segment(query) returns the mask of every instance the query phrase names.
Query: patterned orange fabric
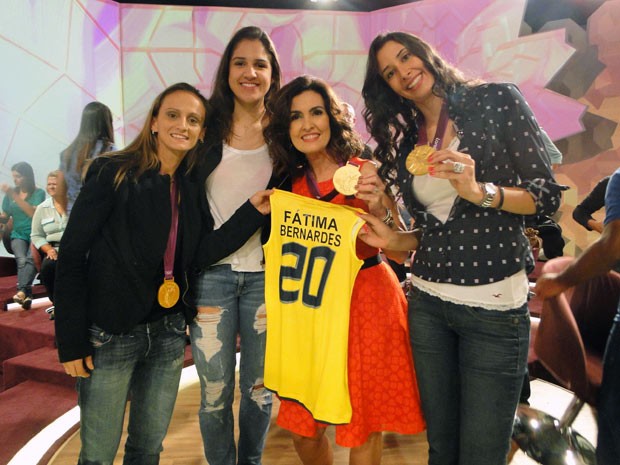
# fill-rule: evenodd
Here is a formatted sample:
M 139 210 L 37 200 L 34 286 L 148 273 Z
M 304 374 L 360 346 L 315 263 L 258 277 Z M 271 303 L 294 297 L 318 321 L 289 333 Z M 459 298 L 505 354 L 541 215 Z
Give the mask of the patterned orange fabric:
M 349 387 L 353 412 L 351 423 L 336 426 L 336 442 L 343 447 L 356 447 L 362 445 L 372 432 L 389 431 L 405 434 L 415 434 L 425 429 L 409 341 L 406 316 L 407 303 L 396 276 L 386 263 L 360 270 L 354 285 L 350 314 L 348 357 Z M 319 428 L 327 427 L 326 423 L 316 422 L 304 407 L 293 401 L 282 399 L 276 424 L 301 436 L 313 437 Z M 357 199 L 347 199 L 339 193 L 331 202 L 349 205 L 367 210 L 365 203 Z M 312 197 L 304 178 L 299 178 L 293 185 L 293 193 Z M 377 254 L 376 250 L 358 240 L 357 252 L 361 259 Z M 320 193 L 324 196 L 334 188 L 330 179 L 319 184 Z

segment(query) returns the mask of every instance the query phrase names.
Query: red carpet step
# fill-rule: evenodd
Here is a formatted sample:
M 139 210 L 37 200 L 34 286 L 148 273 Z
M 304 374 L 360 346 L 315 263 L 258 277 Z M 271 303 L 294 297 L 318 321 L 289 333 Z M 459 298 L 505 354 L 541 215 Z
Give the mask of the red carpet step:
M 34 436 L 58 417 L 77 405 L 77 394 L 74 388 L 48 383 L 44 383 L 28 380 L 12 388 L 0 393 L 0 429 L 1 433 L 0 464 L 5 464 Z
M 75 379 L 65 374 L 63 367 L 59 362 L 54 342 L 54 325 L 44 310 L 49 305 L 49 301 L 42 301 L 29 311 L 13 310 L 6 312 L 0 311 L 0 392 L 0 405 L 0 465 L 4 465 L 33 437 L 43 428 L 77 404 L 77 394 L 75 390 Z M 193 364 L 191 348 L 188 344 L 185 351 L 184 367 Z
M 49 316 L 43 310 L 50 304 L 45 302 L 28 311 L 19 310 L 5 311 L 0 311 L 0 365 L 6 360 L 42 347 L 54 348 L 54 322 L 49 320 Z
M 35 350 L 4 361 L 3 365 L 4 383 L 4 389 L 8 389 L 28 379 L 43 382 L 48 382 L 61 385 L 66 386 L 71 388 L 75 386 L 75 379 L 66 374 L 63 367 L 58 358 L 57 349 L 50 347 L 43 347 Z
M 24 381 L 29 380 L 54 383 L 72 388 L 75 384 L 76 380 L 66 374 L 62 365 L 59 361 L 56 348 L 43 347 L 4 361 L 3 365 L 4 379 L 4 389 L 8 389 Z M 193 364 L 193 360 L 191 352 L 191 346 L 188 345 L 185 351 L 184 368 Z

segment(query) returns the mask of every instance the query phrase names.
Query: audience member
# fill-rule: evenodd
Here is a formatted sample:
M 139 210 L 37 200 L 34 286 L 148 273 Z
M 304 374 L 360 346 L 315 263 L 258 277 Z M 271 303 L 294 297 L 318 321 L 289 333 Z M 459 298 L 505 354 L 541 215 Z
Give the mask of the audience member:
M 103 153 L 115 150 L 114 141 L 114 136 L 111 110 L 104 104 L 96 100 L 86 105 L 82 112 L 80 127 L 77 136 L 66 149 L 61 152 L 59 169 L 64 172 L 67 185 L 67 193 L 68 201 L 66 213 L 70 212 L 82 185 L 82 178 L 87 161 Z
M 558 166 L 562 164 L 563 159 L 563 155 L 557 147 L 553 142 L 547 133 L 543 128 L 540 128 L 540 135 L 546 152 L 548 156 L 548 160 L 551 166 L 554 171 Z
M 608 180 L 608 185 L 605 197 L 606 214 L 602 233 L 599 239 L 588 247 L 584 252 L 561 273 L 553 274 L 544 274 L 538 279 L 535 289 L 536 295 L 543 299 L 556 295 L 573 286 L 614 269 L 620 272 L 620 168 Z M 620 304 L 610 333 L 605 352 L 602 383 L 597 404 L 597 414 L 598 434 L 596 454 L 597 465 L 615 465 L 620 464 Z
M 197 315 L 187 287 L 189 272 L 215 262 L 243 243 L 264 221 L 264 215 L 269 213 L 268 190 L 255 194 L 217 231 L 204 236 L 206 200 L 204 192 L 204 178 L 196 175 L 196 145 L 204 137 L 207 102 L 198 90 L 188 84 L 179 83 L 169 87 L 156 97 L 140 133 L 124 150 L 97 157 L 88 169 L 83 187 L 75 203 L 61 241 L 56 273 L 55 299 L 56 337 L 60 360 L 69 376 L 77 377 L 81 443 L 80 464 L 112 464 L 120 441 L 127 400 L 131 395 L 131 402 L 124 464 L 157 464 L 176 399 L 186 345 L 186 324 Z
M 341 102 L 342 108 L 342 112 L 344 121 L 350 125 L 353 130 L 355 130 L 355 125 L 357 120 L 355 108 L 350 104 L 346 102 Z M 363 149 L 359 157 L 363 159 L 372 159 L 372 149 L 366 144 L 364 144 Z
M 347 102 L 341 102 L 342 114 L 342 119 L 350 125 L 353 130 L 356 123 L 356 113 L 355 109 L 352 105 Z
M 435 52 L 430 45 L 409 33 L 394 32 L 377 36 L 371 44 L 363 90 L 366 124 L 378 145 L 374 155 L 381 164 L 380 174 L 394 180 L 416 224 L 413 232 L 395 232 L 371 215 L 363 216 L 369 222 L 359 235 L 371 245 L 397 250 L 415 250 L 412 262 L 413 291 L 409 295 L 409 327 L 423 410 L 427 420 L 430 464 L 456 464 L 496 465 L 506 462 L 515 412 L 526 368 L 529 335 L 528 288 L 527 272 L 533 268 L 533 257 L 523 229 L 523 215 L 553 214 L 559 206 L 563 187 L 555 183 L 534 115 L 517 88 L 511 84 L 486 84 L 466 79 Z
M 304 334 L 325 334 L 336 320 L 311 319 L 318 326 L 298 327 L 293 347 L 283 343 L 295 327 L 285 315 L 278 322 L 272 313 L 283 304 L 278 292 L 279 280 L 268 277 L 266 295 L 274 297 L 268 303 L 268 338 L 267 361 L 276 367 L 269 372 L 277 379 L 293 368 L 316 389 L 340 375 L 348 387 L 352 412 L 349 422 L 336 425 L 336 443 L 351 448 L 350 464 L 377 464 L 381 462 L 382 431 L 394 431 L 405 434 L 416 433 L 424 429 L 405 321 L 406 302 L 396 277 L 390 268 L 377 257 L 378 250 L 353 239 L 351 244 L 364 263 L 348 289 L 338 273 L 333 271 L 322 278 L 325 287 L 337 286 L 337 295 L 317 308 L 312 308 L 313 312 L 344 315 L 349 324 L 337 325 L 343 330 L 334 337 L 322 341 L 331 348 L 325 358 L 335 357 L 345 352 L 344 365 L 338 374 L 326 369 L 317 379 L 312 377 L 316 365 L 325 361 L 310 340 L 301 350 L 317 362 L 307 366 L 298 366 L 297 358 L 290 355 L 307 339 Z M 340 103 L 333 91 L 323 80 L 309 76 L 300 76 L 281 89 L 274 102 L 272 119 L 265 132 L 277 175 L 292 177 L 292 193 L 334 204 L 354 206 L 372 212 L 392 224 L 399 211 L 378 176 L 373 163 L 352 157 L 359 153 L 363 143 L 344 118 Z M 297 401 L 282 398 L 277 423 L 291 432 L 296 450 L 304 465 L 333 464 L 333 452 L 325 434 L 326 423 Z M 334 173 L 342 166 L 349 163 L 362 164 L 360 180 L 354 198 L 335 191 Z M 278 369 L 279 360 L 289 358 L 294 366 L 284 364 Z M 266 247 L 268 267 L 273 256 L 269 255 L 271 238 Z M 335 393 L 330 392 L 322 401 L 329 402 Z M 274 249 L 274 254 L 279 255 L 281 250 Z M 345 237 L 348 231 L 338 231 Z
M 259 465 L 270 421 L 273 395 L 263 386 L 265 339 L 264 273 L 261 234 L 258 230 L 242 247 L 234 248 L 221 260 L 202 272 L 195 281 L 198 315 L 190 326 L 193 356 L 201 384 L 201 401 L 199 419 L 206 459 L 212 465 L 233 465 L 237 463 Z M 263 135 L 263 129 L 268 120 L 268 101 L 280 87 L 281 73 L 277 55 L 270 37 L 261 28 L 250 26 L 237 31 L 226 46 L 215 77 L 211 99 L 212 109 L 207 116 L 207 143 L 204 151 L 202 172 L 205 177 L 210 216 L 209 227 L 218 228 L 227 220 L 252 192 L 273 185 L 271 163 Z M 238 417 L 239 433 L 238 450 L 235 443 L 233 410 L 236 356 L 238 346 L 240 351 L 239 383 L 241 398 Z
M 53 303 L 54 299 L 54 290 L 55 274 L 60 242 L 68 220 L 66 209 L 67 205 L 67 186 L 63 174 L 59 169 L 48 174 L 47 181 L 47 192 L 50 196 L 36 207 L 32 222 L 31 240 L 36 249 L 43 255 L 39 272 L 39 277 L 47 291 L 49 300 Z
M 595 231 L 602 234 L 603 228 L 603 222 L 597 220 L 592 217 L 592 214 L 604 207 L 605 201 L 605 193 L 610 179 L 610 175 L 601 179 L 590 193 L 577 205 L 573 211 L 573 219 L 589 231 Z
M 26 310 L 30 309 L 32 304 L 32 284 L 36 275 L 36 270 L 30 248 L 30 239 L 32 220 L 36 206 L 45 200 L 45 192 L 36 186 L 32 166 L 26 162 L 19 162 L 11 167 L 14 189 L 3 183 L 0 188 L 5 194 L 2 205 L 2 217 L 7 220 L 12 219 L 12 230 L 10 235 L 12 252 L 15 257 L 17 266 L 17 291 L 12 300 Z

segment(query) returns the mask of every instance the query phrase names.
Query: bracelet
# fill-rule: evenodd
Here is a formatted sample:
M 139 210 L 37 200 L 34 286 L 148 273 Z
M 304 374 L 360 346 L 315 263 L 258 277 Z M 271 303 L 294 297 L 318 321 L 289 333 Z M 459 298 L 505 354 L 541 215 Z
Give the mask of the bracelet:
M 496 208 L 497 210 L 501 210 L 503 206 L 505 196 L 504 189 L 502 186 L 498 186 L 499 192 L 499 202 Z
M 386 209 L 386 214 L 384 218 L 383 217 L 382 222 L 391 228 L 392 226 L 393 228 L 394 222 L 393 216 L 391 210 L 392 209 L 387 208 Z

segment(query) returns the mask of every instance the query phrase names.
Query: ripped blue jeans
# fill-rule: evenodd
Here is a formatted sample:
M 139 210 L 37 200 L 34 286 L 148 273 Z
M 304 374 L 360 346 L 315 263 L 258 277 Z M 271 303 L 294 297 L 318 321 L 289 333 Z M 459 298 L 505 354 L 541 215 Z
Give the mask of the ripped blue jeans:
M 266 316 L 264 300 L 264 272 L 232 272 L 230 265 L 217 265 L 203 272 L 196 283 L 197 305 L 212 307 L 208 313 L 200 312 L 190 327 L 193 357 L 201 385 L 201 403 L 199 413 L 199 421 L 206 458 L 210 465 L 259 465 L 271 417 L 272 395 L 264 386 L 263 381 L 266 338 Z M 237 335 L 240 335 L 240 355 L 239 380 L 241 397 L 238 422 L 239 428 L 238 459 L 234 436 L 234 419 L 232 409 L 234 399 Z

